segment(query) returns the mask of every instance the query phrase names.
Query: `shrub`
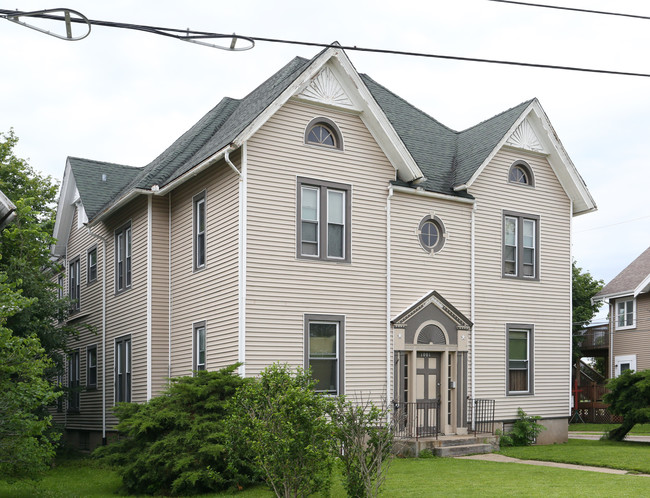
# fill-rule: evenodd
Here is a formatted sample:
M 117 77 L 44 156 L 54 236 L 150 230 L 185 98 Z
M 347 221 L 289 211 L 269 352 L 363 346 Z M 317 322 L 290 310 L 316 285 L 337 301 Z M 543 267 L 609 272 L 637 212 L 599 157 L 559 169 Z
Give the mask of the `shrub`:
M 386 406 L 378 408 L 370 401 L 359 400 L 354 404 L 342 396 L 337 399 L 336 408 L 333 417 L 336 427 L 336 435 L 340 445 L 340 459 L 343 469 L 344 486 L 349 497 L 376 497 L 384 481 L 391 459 L 391 451 L 393 443 L 393 432 L 387 422 L 388 412 Z
M 334 427 L 327 415 L 333 411 L 333 400 L 314 391 L 315 382 L 309 372 L 299 368 L 294 372 L 287 365 L 273 364 L 262 372 L 260 378 L 241 387 L 231 402 L 230 433 L 232 445 L 248 449 L 241 457 L 255 466 L 277 496 L 305 496 L 318 491 L 325 492 L 329 491 L 335 448 Z
M 612 430 L 605 436 L 608 439 L 621 441 L 636 424 L 650 422 L 650 370 L 635 372 L 627 370 L 618 377 L 609 381 L 608 387 L 610 391 L 604 397 L 604 401 L 610 404 L 609 411 L 613 414 L 623 416 L 623 423 L 618 427 Z
M 542 417 L 538 416 L 529 416 L 520 408 L 518 408 L 518 419 L 514 422 L 512 430 L 510 432 L 501 434 L 499 442 L 501 446 L 528 446 L 533 444 L 540 433 L 547 428 L 536 422 Z
M 215 372 L 198 371 L 194 377 L 183 377 L 172 379 L 166 391 L 144 404 L 121 403 L 114 409 L 119 421 L 117 428 L 123 438 L 108 446 L 98 448 L 93 454 L 116 466 L 128 493 L 172 494 L 189 494 L 238 488 L 249 483 L 255 478 L 250 468 L 232 463 L 231 453 L 228 449 L 225 422 L 227 417 L 226 402 L 245 381 L 233 373 L 239 365 L 234 365 Z

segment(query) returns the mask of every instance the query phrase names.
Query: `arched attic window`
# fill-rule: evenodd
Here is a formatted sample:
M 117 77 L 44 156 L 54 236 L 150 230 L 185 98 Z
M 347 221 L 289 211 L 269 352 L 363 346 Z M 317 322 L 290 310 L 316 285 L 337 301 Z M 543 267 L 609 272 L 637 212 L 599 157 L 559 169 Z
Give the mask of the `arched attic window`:
M 341 150 L 343 149 L 343 143 L 341 134 L 335 123 L 330 119 L 323 117 L 317 117 L 311 121 L 307 126 L 305 132 L 304 140 L 306 144 L 319 146 Z
M 531 168 L 526 162 L 522 161 L 515 161 L 510 168 L 508 178 L 509 183 L 511 183 L 523 185 L 534 186 L 534 179 Z

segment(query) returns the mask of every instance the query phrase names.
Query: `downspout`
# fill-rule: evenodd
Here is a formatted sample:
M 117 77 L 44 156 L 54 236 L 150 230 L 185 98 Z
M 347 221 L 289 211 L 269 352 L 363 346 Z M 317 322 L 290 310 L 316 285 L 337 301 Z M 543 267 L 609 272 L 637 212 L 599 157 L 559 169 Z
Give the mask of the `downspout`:
M 106 382 L 105 378 L 106 368 L 106 299 L 106 267 L 107 263 L 106 246 L 106 239 L 103 237 L 92 232 L 91 228 L 86 223 L 86 227 L 90 236 L 94 238 L 99 239 L 102 243 L 102 320 L 102 445 L 107 445 L 106 434 Z
M 168 378 L 172 377 L 171 351 L 172 335 L 172 325 L 171 327 L 173 301 L 172 294 L 172 193 L 170 191 L 168 199 Z
M 475 364 L 476 349 L 475 332 L 475 284 L 475 215 L 477 208 L 477 203 L 474 203 L 471 210 L 470 237 L 471 244 L 470 257 L 470 313 L 472 325 L 471 330 L 471 361 L 470 365 L 471 387 L 471 399 L 475 400 L 476 395 Z M 476 416 L 476 410 L 472 408 L 472 430 L 475 430 Z
M 391 199 L 394 194 L 392 184 L 388 188 L 388 193 L 386 205 L 386 294 L 386 369 L 386 400 L 387 406 L 390 401 L 391 371 L 392 362 L 391 347 Z M 391 411 L 387 410 L 389 419 Z
M 148 195 L 147 220 L 147 286 L 146 309 L 147 316 L 146 331 L 146 346 L 147 350 L 146 365 L 147 376 L 146 383 L 146 397 L 147 401 L 151 399 L 152 395 L 152 251 L 152 232 L 153 210 L 153 195 Z
M 224 154 L 225 161 L 228 165 L 239 177 L 239 206 L 238 235 L 238 284 L 239 289 L 238 296 L 239 317 L 238 326 L 238 361 L 240 365 L 238 372 L 241 377 L 245 377 L 245 357 L 246 293 L 246 253 L 247 231 L 246 227 L 247 217 L 247 170 L 246 166 L 247 160 L 247 141 L 242 144 L 241 171 L 230 160 L 229 153 L 233 150 L 232 147 L 227 148 Z

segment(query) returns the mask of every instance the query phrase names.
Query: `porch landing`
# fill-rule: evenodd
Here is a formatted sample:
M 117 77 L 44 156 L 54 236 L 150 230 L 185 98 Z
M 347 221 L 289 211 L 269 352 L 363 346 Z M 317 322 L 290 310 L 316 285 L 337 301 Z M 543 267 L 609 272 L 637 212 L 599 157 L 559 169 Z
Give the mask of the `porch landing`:
M 429 449 L 434 455 L 442 457 L 451 457 L 490 453 L 499 449 L 498 436 L 487 433 L 486 434 L 470 435 L 442 435 L 437 438 L 433 437 L 426 437 L 415 439 L 396 439 L 394 445 L 394 452 L 399 455 L 414 457 L 419 455 L 422 450 Z

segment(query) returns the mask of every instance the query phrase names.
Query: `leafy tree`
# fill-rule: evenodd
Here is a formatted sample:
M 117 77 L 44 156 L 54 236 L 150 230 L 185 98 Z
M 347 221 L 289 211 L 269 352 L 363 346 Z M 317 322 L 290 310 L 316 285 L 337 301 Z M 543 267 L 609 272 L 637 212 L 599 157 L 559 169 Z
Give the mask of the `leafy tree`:
M 99 448 L 92 454 L 116 466 L 128 493 L 172 494 L 192 494 L 219 491 L 240 487 L 253 481 L 253 474 L 250 468 L 229 463 L 237 459 L 229 458 L 226 433 L 227 401 L 246 381 L 234 374 L 237 364 L 215 372 L 198 371 L 194 377 L 174 378 L 165 392 L 144 404 L 121 403 L 114 409 L 119 421 L 117 429 L 125 437 L 110 445 Z
M 294 373 L 288 365 L 274 364 L 265 369 L 259 378 L 241 388 L 233 399 L 230 421 L 232 444 L 238 447 L 244 446 L 248 449 L 241 457 L 257 467 L 276 496 L 293 497 L 303 497 L 318 491 L 328 492 L 336 449 L 334 427 L 328 416 L 335 409 L 332 399 L 314 392 L 315 383 L 309 371 L 298 368 Z
M 582 338 L 580 332 L 592 319 L 602 305 L 602 302 L 591 303 L 591 298 L 601 290 L 604 284 L 603 280 L 597 280 L 588 272 L 577 266 L 575 261 L 572 262 L 572 301 L 573 311 L 572 324 L 573 348 L 573 363 L 575 364 L 581 356 L 580 346 Z
M 10 282 L 14 282 L 24 297 L 31 299 L 33 303 L 7 318 L 6 325 L 15 336 L 26 337 L 36 336 L 59 373 L 63 369 L 67 340 L 77 334 L 75 327 L 57 323 L 59 318 L 65 316 L 70 308 L 69 300 L 57 298 L 58 285 L 52 277 L 62 269 L 51 257 L 50 248 L 55 241 L 52 236 L 54 223 L 55 206 L 58 184 L 49 176 L 41 176 L 23 159 L 17 158 L 13 151 L 18 140 L 11 129 L 8 133 L 0 134 L 0 189 L 17 207 L 15 220 L 0 234 L 0 271 L 5 272 Z
M 54 391 L 51 384 L 44 379 L 44 373 L 51 363 L 36 337 L 18 337 L 12 334 L 11 330 L 4 326 L 8 318 L 33 304 L 35 299 L 28 299 L 20 295 L 16 285 L 7 283 L 7 275 L 0 271 L 0 393 L 0 475 L 0 480 L 27 476 L 31 477 L 46 469 L 54 455 L 56 442 L 59 435 L 51 430 L 51 417 L 43 415 L 45 407 L 54 401 L 61 394 Z
M 624 439 L 628 432 L 637 424 L 650 422 L 650 370 L 635 372 L 628 370 L 616 378 L 610 380 L 607 387 L 611 391 L 606 393 L 603 399 L 605 403 L 610 403 L 609 410 L 613 414 L 623 416 L 623 423 L 618 427 L 608 432 L 607 439 L 620 441 Z
M 340 459 L 343 469 L 344 486 L 349 497 L 377 497 L 391 462 L 391 452 L 393 444 L 393 433 L 388 421 L 388 409 L 385 404 L 382 408 L 377 407 L 370 401 L 357 400 L 355 404 L 342 396 L 337 399 L 333 420 L 336 426 L 336 435 L 340 445 Z

